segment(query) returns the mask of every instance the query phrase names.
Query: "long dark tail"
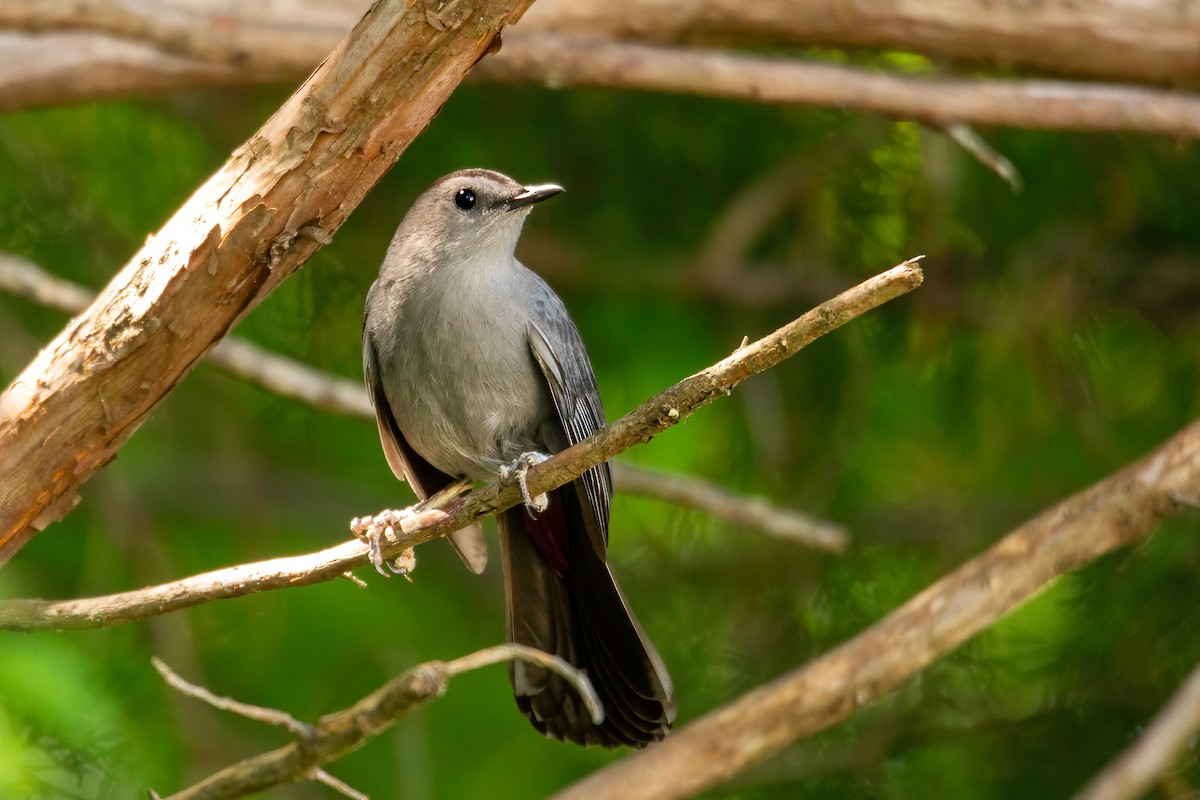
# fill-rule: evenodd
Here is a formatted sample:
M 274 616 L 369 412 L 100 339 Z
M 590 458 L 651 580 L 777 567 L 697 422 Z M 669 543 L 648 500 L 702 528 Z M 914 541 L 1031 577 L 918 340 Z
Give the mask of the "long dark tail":
M 509 670 L 518 706 L 538 731 L 550 737 L 585 745 L 643 747 L 666 736 L 676 715 L 673 688 L 662 661 L 625 602 L 608 566 L 598 557 L 587 537 L 575 489 L 568 487 L 552 493 L 548 519 L 533 520 L 522 506 L 511 509 L 498 517 L 507 596 L 509 640 L 555 654 L 587 673 L 605 709 L 604 723 L 595 726 L 574 689 L 556 674 L 529 664 L 515 662 Z M 552 565 L 534 540 L 533 531 L 544 539 L 546 524 L 552 525 L 561 550 L 554 553 Z

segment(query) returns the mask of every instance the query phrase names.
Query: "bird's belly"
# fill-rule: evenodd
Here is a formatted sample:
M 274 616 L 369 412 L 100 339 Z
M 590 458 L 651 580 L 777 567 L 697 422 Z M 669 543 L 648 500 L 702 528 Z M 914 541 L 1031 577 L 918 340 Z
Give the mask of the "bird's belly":
M 547 415 L 554 415 L 545 381 L 530 356 L 527 363 L 498 364 L 494 359 L 477 359 L 473 348 L 468 348 L 449 363 L 422 365 L 410 373 L 416 378 L 393 403 L 401 431 L 414 450 L 438 470 L 454 476 L 483 480 L 494 479 L 501 465 L 510 463 L 523 452 L 546 449 L 539 430 Z

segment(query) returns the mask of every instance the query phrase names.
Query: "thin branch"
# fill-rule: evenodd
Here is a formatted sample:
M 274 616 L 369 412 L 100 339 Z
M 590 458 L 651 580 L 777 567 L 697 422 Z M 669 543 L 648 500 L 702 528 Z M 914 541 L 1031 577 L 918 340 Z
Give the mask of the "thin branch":
M 1074 800 L 1130 800 L 1142 796 L 1171 769 L 1190 740 L 1200 729 L 1200 665 L 1188 676 L 1163 708 L 1155 716 L 1139 739 L 1110 763 L 1076 796 Z
M 342 758 L 360 748 L 372 738 L 388 730 L 406 713 L 443 695 L 451 678 L 488 665 L 515 660 L 531 663 L 560 675 L 576 688 L 598 724 L 604 717 L 599 701 L 586 676 L 559 658 L 523 645 L 506 643 L 448 662 L 429 662 L 407 670 L 349 708 L 326 715 L 315 726 L 302 725 L 296 741 L 275 750 L 243 760 L 166 799 L 183 800 L 214 800 L 246 796 L 285 783 L 314 780 L 327 784 L 352 797 L 362 796 L 325 772 L 321 767 Z M 257 712 L 267 711 L 278 718 L 289 716 L 282 712 L 218 698 L 206 690 L 174 677 L 188 688 L 184 693 L 211 703 L 213 698 L 223 702 L 216 707 L 240 713 L 245 709 L 254 709 L 253 718 L 264 722 Z M 159 669 L 160 673 L 174 675 L 164 665 Z
M 1165 518 L 1191 506 L 1200 494 L 1200 421 L 1194 422 L 1146 456 L 1031 519 L 981 554 L 930 586 L 881 621 L 831 651 L 687 725 L 655 747 L 608 766 L 559 793 L 558 800 L 662 800 L 692 796 L 795 743 L 829 727 L 898 687 L 902 682 L 1036 594 L 1055 579 L 1149 533 Z
M 734 524 L 754 528 L 774 537 L 833 552 L 844 552 L 848 544 L 848 535 L 843 527 L 805 515 L 797 511 L 780 507 L 762 498 L 747 497 L 734 493 L 720 485 L 689 476 L 679 476 L 618 462 L 613 465 L 616 484 L 624 492 L 652 497 L 703 510 L 718 518 Z
M 298 737 L 311 735 L 312 728 L 284 711 L 243 703 L 228 697 L 216 695 L 207 689 L 187 681 L 177 674 L 164 662 L 156 656 L 151 656 L 151 664 L 167 684 L 186 696 L 202 701 L 215 708 L 266 724 L 281 727 Z
M 450 677 L 497 663 L 519 660 L 556 673 L 570 684 L 580 696 L 594 724 L 599 725 L 604 722 L 604 712 L 602 704 L 585 674 L 558 656 L 515 643 L 504 643 L 458 658 L 445 664 L 445 668 Z
M 730 393 L 744 379 L 772 367 L 820 337 L 860 315 L 918 287 L 924 278 L 915 258 L 853 287 L 771 334 L 740 349 L 722 361 L 662 391 L 608 427 L 529 470 L 526 482 L 531 493 L 541 494 L 572 481 L 593 466 L 687 419 L 696 409 Z M 369 563 L 369 546 L 356 538 L 319 552 L 227 568 L 152 587 L 96 598 L 64 601 L 14 600 L 0 602 L 0 629 L 25 630 L 103 627 L 155 616 L 210 601 L 272 589 L 313 584 L 341 576 L 346 571 Z M 432 505 L 420 504 L 398 516 L 404 520 L 401 532 L 383 547 L 382 557 L 389 558 L 519 503 L 519 488 L 492 483 L 465 494 L 452 496 Z
M 730 522 L 755 528 L 772 536 L 840 553 L 847 547 L 847 534 L 841 527 L 771 503 L 760 498 L 746 497 L 700 478 L 673 475 L 614 463 L 614 479 L 620 491 L 693 507 Z M 209 362 L 279 395 L 290 397 L 328 411 L 374 420 L 374 413 L 362 383 L 325 373 L 231 335 L 222 340 L 208 355 Z M 55 276 L 26 259 L 0 252 L 0 291 L 16 294 L 72 315 L 87 307 L 95 295 L 88 289 Z
M 856 109 L 924 123 L 942 130 L 956 124 L 1096 132 L 1132 131 L 1189 139 L 1200 137 L 1200 97 L 1181 92 L 1121 85 L 1040 80 L 960 79 L 900 75 L 841 65 L 554 34 L 514 34 L 507 36 L 504 53 L 480 66 L 479 75 L 498 80 L 517 81 L 539 80 L 556 88 L 575 86 L 627 88 L 773 104 L 794 104 Z
M 44 348 L 0 397 L 0 563 L 10 558 L 38 530 L 65 515 L 76 502 L 80 485 L 115 456 L 128 437 L 218 340 L 331 237 L 366 193 L 438 111 L 468 70 L 487 53 L 502 28 L 519 17 L 532 0 L 481 0 L 440 6 L 437 10 L 396 0 L 380 0 L 298 91 L 147 242 L 91 306 Z
M 987 4 L 946 3 L 942 0 L 863 0 L 850 4 L 833 0 L 755 0 L 695 0 L 686 4 L 653 0 L 540 0 L 521 22 L 521 31 L 595 36 L 669 44 L 864 47 L 920 53 L 960 61 L 1032 67 L 1053 73 L 1164 84 L 1196 85 L 1200 72 L 1194 45 L 1200 37 L 1200 18 L 1175 0 L 1146 0 L 1142 2 Z M 358 19 L 363 5 L 355 0 L 277 0 L 269 4 L 232 4 L 215 0 L 182 4 L 145 3 L 138 0 L 8 0 L 0 6 L 0 26 L 48 38 L 47 49 L 83 51 L 96 47 L 96 41 L 57 42 L 61 31 L 104 30 L 111 42 L 140 42 L 144 50 L 191 56 L 191 62 L 224 67 L 227 73 L 285 71 L 290 77 L 311 69 Z
M 1135 132 L 1186 139 L 1200 138 L 1200 96 L 1180 91 L 1078 81 L 933 78 L 880 72 L 850 66 L 746 55 L 706 49 L 603 38 L 605 32 L 532 25 L 533 14 L 518 30 L 506 35 L 503 52 L 481 64 L 475 77 L 513 82 L 537 82 L 554 87 L 576 85 L 700 95 L 752 102 L 807 105 L 864 111 L 947 129 L 956 124 L 1095 132 Z M 177 50 L 162 51 L 151 46 L 102 34 L 51 34 L 32 39 L 0 31 L 0 111 L 152 92 L 279 80 L 304 75 L 277 24 L 249 38 L 262 42 L 242 64 L 182 57 Z M 209 36 L 220 40 L 199 49 L 240 49 L 242 44 L 221 41 L 221 35 L 201 28 L 187 35 Z M 646 27 L 631 38 L 656 38 L 656 31 Z M 317 64 L 326 50 L 312 51 L 308 64 Z M 13 10 L 14 25 L 19 23 L 19 10 Z
M 1008 184 L 1014 193 L 1020 193 L 1023 188 L 1023 180 L 1020 173 L 1012 162 L 989 144 L 969 126 L 956 122 L 944 128 L 945 133 L 978 161 L 997 175 Z
M 312 773 L 312 779 L 317 782 L 329 787 L 346 797 L 351 798 L 351 800 L 370 800 L 369 796 L 357 791 L 344 782 L 322 769 L 318 769 Z

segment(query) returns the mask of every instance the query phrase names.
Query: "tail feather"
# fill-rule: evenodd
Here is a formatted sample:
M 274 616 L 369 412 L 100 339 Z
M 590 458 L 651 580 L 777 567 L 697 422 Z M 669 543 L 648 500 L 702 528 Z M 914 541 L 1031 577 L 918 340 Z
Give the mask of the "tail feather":
M 605 710 L 605 721 L 595 726 L 574 690 L 558 675 L 530 664 L 516 663 L 510 666 L 510 676 L 519 708 L 542 734 L 567 741 L 613 747 L 624 745 L 642 747 L 667 735 L 675 715 L 673 690 L 663 663 L 629 610 L 607 565 L 597 556 L 584 531 L 574 490 L 554 492 L 551 502 L 566 503 L 565 549 L 569 568 L 562 576 L 552 568 L 525 529 L 526 511 L 518 506 L 499 516 L 508 609 L 508 639 L 558 655 L 588 675 Z

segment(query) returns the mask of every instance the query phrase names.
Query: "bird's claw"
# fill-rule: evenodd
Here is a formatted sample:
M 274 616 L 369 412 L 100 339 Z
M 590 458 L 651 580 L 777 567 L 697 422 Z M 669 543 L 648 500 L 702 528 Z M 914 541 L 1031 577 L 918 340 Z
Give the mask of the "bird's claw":
M 525 452 L 518 456 L 511 464 L 502 466 L 500 470 L 500 479 L 502 483 L 509 485 L 515 482 L 519 487 L 524 505 L 530 513 L 539 514 L 545 511 L 549 503 L 548 496 L 544 493 L 536 496 L 531 496 L 527 484 L 527 474 L 529 469 L 547 460 L 549 456 L 536 452 Z
M 350 528 L 353 534 L 367 543 L 370 562 L 382 576 L 389 577 L 393 574 L 399 574 L 410 580 L 409 575 L 415 567 L 415 554 L 412 548 L 403 551 L 390 562 L 383 557 L 382 548 L 382 541 L 386 540 L 390 545 L 397 542 L 397 530 L 402 531 L 405 513 L 396 511 L 386 510 L 374 516 L 355 518 L 351 521 Z

